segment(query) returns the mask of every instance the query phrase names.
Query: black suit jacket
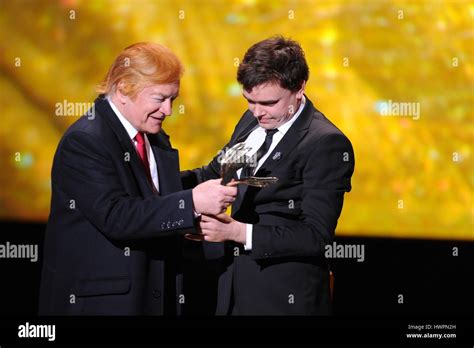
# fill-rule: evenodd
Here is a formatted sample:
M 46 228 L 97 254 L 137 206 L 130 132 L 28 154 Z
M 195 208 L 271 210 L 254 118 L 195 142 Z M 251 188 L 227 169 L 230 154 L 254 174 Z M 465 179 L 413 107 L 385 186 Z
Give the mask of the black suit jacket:
M 354 153 L 350 142 L 345 135 L 311 104 L 308 98 L 303 111 L 257 172 L 256 176 L 274 176 L 279 178 L 278 183 L 262 188 L 240 186 L 238 198 L 232 207 L 232 215 L 238 221 L 253 224 L 252 251 L 245 251 L 242 245 L 230 242 L 215 244 L 205 243 L 205 252 L 210 260 L 219 258 L 224 262 L 219 281 L 217 314 L 264 315 L 324 315 L 330 312 L 328 263 L 324 256 L 325 246 L 333 241 L 334 233 L 343 204 L 343 194 L 351 190 L 351 178 L 354 168 Z M 183 185 L 191 187 L 199 182 L 218 177 L 220 167 L 218 155 L 207 167 L 182 173 Z M 238 123 L 227 147 L 244 140 L 257 125 L 257 119 L 247 110 Z
M 39 311 L 40 315 L 109 315 L 174 314 L 180 311 L 176 295 L 180 293 L 179 256 L 181 249 L 182 234 L 194 227 L 191 190 L 182 191 L 177 150 L 171 148 L 167 135 L 162 130 L 158 135 L 147 135 L 157 163 L 160 185 L 160 196 L 153 192 L 131 139 L 106 100 L 100 96 L 95 102 L 95 115 L 83 116 L 69 128 L 60 141 L 54 159 L 52 170 L 52 192 L 51 209 L 45 236 L 43 266 L 40 292 Z

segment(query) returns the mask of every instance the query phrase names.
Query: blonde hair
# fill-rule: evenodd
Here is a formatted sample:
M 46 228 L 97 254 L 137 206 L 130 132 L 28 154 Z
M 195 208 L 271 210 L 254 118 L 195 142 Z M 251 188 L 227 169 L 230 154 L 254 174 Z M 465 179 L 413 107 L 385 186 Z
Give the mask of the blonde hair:
M 119 91 L 133 99 L 134 99 L 139 91 L 148 86 L 156 84 L 167 84 L 179 81 L 184 71 L 183 65 L 174 53 L 168 48 L 160 44 L 148 42 L 139 42 L 127 47 L 117 56 L 109 69 L 105 78 L 97 87 L 98 94 L 109 94 L 115 91 L 119 83 L 123 82 Z

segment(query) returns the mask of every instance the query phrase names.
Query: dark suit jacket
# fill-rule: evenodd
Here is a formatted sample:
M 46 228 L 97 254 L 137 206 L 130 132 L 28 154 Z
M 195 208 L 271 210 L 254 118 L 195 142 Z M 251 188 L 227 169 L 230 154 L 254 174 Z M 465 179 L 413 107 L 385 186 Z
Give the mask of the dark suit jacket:
M 100 96 L 95 102 L 95 117 L 82 117 L 69 128 L 60 141 L 54 159 L 52 171 L 52 194 L 51 209 L 45 236 L 43 265 L 40 294 L 39 311 L 40 315 L 107 315 L 176 314 L 177 295 L 180 291 L 178 255 L 183 234 L 194 226 L 191 190 L 182 191 L 177 150 L 171 148 L 167 135 L 162 130 L 158 135 L 147 135 L 157 162 L 160 185 L 160 195 L 154 194 L 131 139 L 106 100 Z
M 343 204 L 343 194 L 351 190 L 351 178 L 354 168 L 354 156 L 351 144 L 345 135 L 311 104 L 308 98 L 301 114 L 257 172 L 256 176 L 275 176 L 280 180 L 275 184 L 262 188 L 239 186 L 239 196 L 232 208 L 232 216 L 239 221 L 253 224 L 252 251 L 245 251 L 242 245 L 234 243 L 205 243 L 205 252 L 209 259 L 222 258 L 224 267 L 219 280 L 217 314 L 224 315 L 228 313 L 246 315 L 322 315 L 330 313 L 328 264 L 324 256 L 324 247 L 333 241 L 334 233 Z M 192 171 L 182 172 L 184 187 L 191 187 L 199 182 L 218 177 L 220 167 L 217 156 L 208 166 Z M 227 147 L 243 141 L 257 125 L 257 120 L 248 110 L 238 123 Z

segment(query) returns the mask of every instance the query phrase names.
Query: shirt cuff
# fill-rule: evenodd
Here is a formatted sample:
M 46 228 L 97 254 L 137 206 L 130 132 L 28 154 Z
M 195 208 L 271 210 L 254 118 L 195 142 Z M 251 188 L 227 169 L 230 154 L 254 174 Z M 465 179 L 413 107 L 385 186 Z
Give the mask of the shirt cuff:
M 246 242 L 244 245 L 244 250 L 248 251 L 251 250 L 252 250 L 252 243 L 253 225 L 251 224 L 246 224 Z

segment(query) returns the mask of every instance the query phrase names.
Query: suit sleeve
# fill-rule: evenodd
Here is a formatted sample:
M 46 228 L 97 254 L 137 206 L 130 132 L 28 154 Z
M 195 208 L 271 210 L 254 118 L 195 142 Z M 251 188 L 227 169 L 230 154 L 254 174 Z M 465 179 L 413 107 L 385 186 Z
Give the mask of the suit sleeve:
M 218 154 L 207 166 L 205 166 L 191 170 L 183 171 L 180 172 L 182 185 L 184 189 L 191 189 L 200 184 L 208 180 L 220 178 L 220 164 L 218 160 L 219 156 Z
M 113 240 L 139 239 L 173 235 L 186 233 L 186 229 L 193 228 L 194 222 L 192 208 L 192 190 L 187 190 L 164 196 L 133 197 L 128 194 L 122 184 L 112 161 L 113 154 L 109 153 L 106 147 L 101 144 L 100 140 L 84 132 L 73 132 L 66 135 L 59 146 L 53 174 L 53 184 L 68 197 L 75 202 L 75 206 L 85 218 L 106 236 Z
M 351 177 L 354 170 L 354 155 L 352 147 L 348 139 L 343 134 L 331 134 L 323 137 L 318 141 L 313 150 L 307 149 L 310 154 L 303 170 L 303 182 L 300 220 L 289 226 L 273 226 L 256 224 L 253 228 L 253 248 L 250 256 L 255 259 L 262 259 L 293 256 L 309 256 L 324 257 L 324 246 L 333 241 L 335 228 L 343 206 L 343 194 L 351 190 Z

